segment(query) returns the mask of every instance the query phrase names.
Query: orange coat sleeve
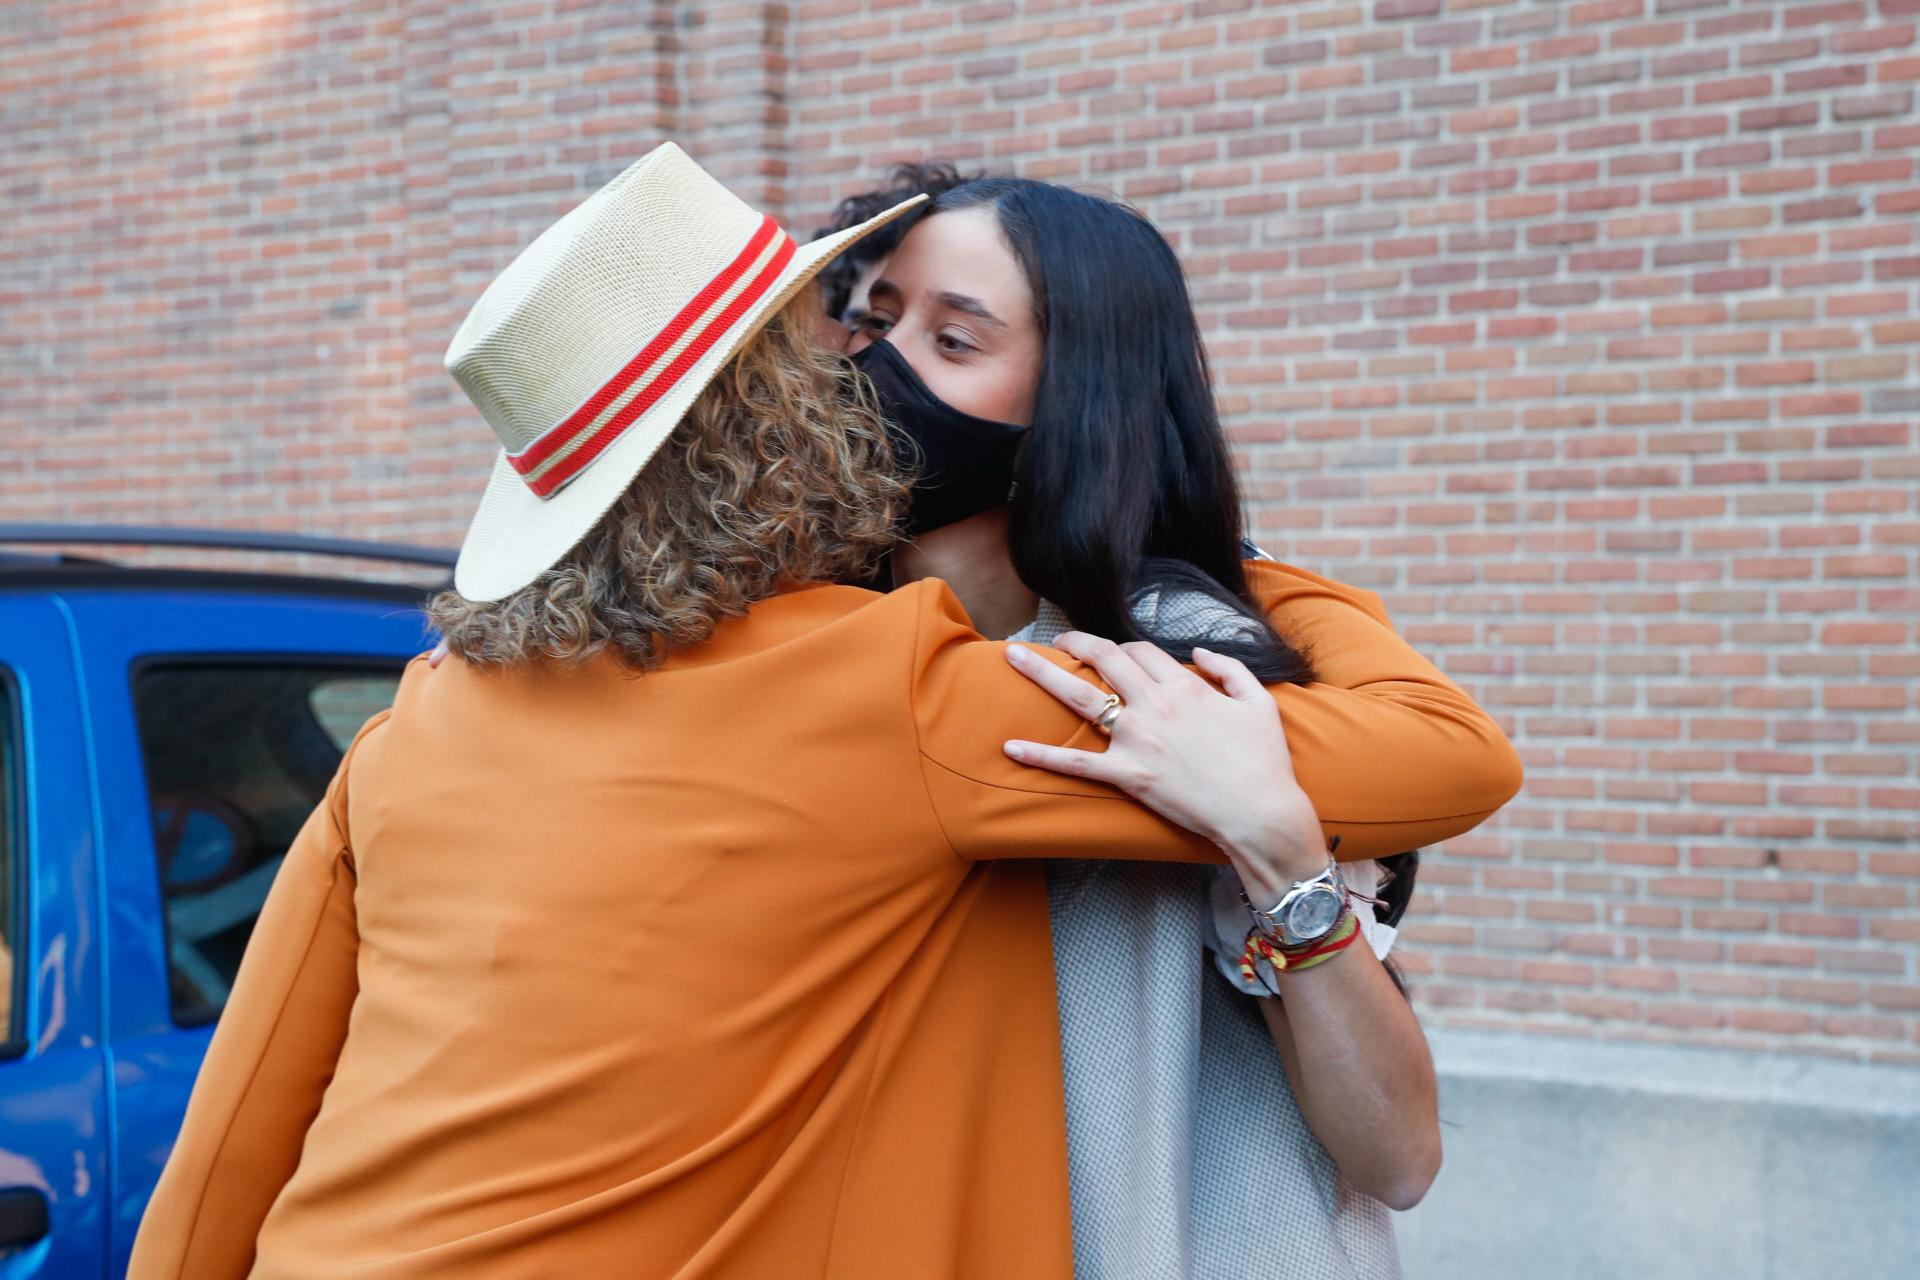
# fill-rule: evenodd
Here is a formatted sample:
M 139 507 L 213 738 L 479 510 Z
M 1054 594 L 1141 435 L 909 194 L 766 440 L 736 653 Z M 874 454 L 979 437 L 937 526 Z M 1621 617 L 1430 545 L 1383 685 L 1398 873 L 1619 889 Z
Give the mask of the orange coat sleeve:
M 389 714 L 381 711 L 355 736 L 325 796 L 293 841 L 273 882 L 192 1093 L 182 1127 L 139 1229 L 128 1272 L 129 1280 L 242 1280 L 252 1269 L 256 1236 L 272 1205 L 297 1166 L 307 1132 L 334 1071 L 357 992 L 358 939 L 354 905 L 355 873 L 347 830 L 347 774 L 355 747 Z
M 1396 634 L 1376 596 L 1276 561 L 1247 564 L 1250 587 L 1276 629 L 1308 653 L 1319 682 L 1270 688 L 1286 728 L 1296 775 L 1343 860 L 1390 855 L 1461 834 L 1482 822 L 1518 791 L 1522 768 L 1512 746 L 1486 712 Z M 944 584 L 931 584 L 922 601 L 912 692 L 924 776 L 935 811 L 956 854 L 969 859 L 1048 856 L 1224 861 L 1215 845 L 1156 816 L 1108 786 L 1017 764 L 1003 754 L 1004 740 L 1019 738 L 1096 751 L 1105 747 L 1097 731 L 1006 664 L 1003 644 L 980 641 L 959 601 Z M 1097 684 L 1097 674 L 1061 652 L 1035 646 L 1041 655 Z

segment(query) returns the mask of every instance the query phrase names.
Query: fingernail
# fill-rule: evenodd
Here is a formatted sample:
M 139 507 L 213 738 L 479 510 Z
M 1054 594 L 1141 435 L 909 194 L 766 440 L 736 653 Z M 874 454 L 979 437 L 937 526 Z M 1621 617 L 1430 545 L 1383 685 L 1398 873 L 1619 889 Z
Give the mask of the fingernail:
M 1026 660 L 1029 655 L 1026 649 L 1018 645 L 1010 644 L 1006 650 L 1009 660 L 1017 664 Z
M 1004 745 L 1005 752 L 1012 758 L 1018 760 L 1024 758 L 1024 749 L 1017 743 L 1009 742 Z

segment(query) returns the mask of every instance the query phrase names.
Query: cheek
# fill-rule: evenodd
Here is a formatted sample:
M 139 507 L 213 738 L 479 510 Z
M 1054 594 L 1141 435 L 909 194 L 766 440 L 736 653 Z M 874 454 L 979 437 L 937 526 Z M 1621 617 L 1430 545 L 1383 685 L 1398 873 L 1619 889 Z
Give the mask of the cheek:
M 1035 388 L 1033 375 L 1013 360 L 978 358 L 971 364 L 942 363 L 936 370 L 920 370 L 922 378 L 936 395 L 957 409 L 977 417 L 1026 426 L 1031 420 Z
M 1023 362 L 1017 374 L 1010 379 L 1006 410 L 999 416 L 1000 420 L 1029 427 L 1033 422 L 1040 370 L 1036 362 Z
M 808 318 L 814 344 L 819 349 L 838 353 L 847 351 L 850 331 L 836 319 L 819 312 L 813 312 Z

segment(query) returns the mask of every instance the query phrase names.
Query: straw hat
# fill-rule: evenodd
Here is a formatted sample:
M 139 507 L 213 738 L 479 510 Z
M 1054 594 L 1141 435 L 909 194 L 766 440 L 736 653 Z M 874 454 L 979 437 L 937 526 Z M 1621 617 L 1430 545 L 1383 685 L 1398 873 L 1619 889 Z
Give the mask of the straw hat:
M 917 196 L 854 228 L 802 245 L 718 183 L 674 144 L 664 142 L 542 233 L 487 288 L 460 326 L 445 357 L 445 365 L 493 429 L 503 446 L 458 558 L 454 586 L 471 601 L 495 601 L 525 586 L 564 557 L 621 496 L 719 370 L 817 271 L 853 242 L 924 200 Z

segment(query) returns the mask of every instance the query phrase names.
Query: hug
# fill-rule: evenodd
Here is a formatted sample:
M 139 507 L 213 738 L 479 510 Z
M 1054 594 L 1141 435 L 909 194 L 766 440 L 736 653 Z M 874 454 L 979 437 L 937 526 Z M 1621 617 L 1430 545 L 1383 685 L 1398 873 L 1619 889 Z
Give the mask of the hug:
M 988 177 L 905 198 L 804 246 L 665 143 L 545 231 L 487 288 L 453 338 L 446 364 L 502 446 L 447 590 L 430 607 L 447 655 L 411 662 L 392 707 L 366 722 L 277 876 L 133 1254 L 137 1280 L 234 1278 L 1397 1276 L 1389 1211 L 1418 1201 L 1441 1162 L 1432 1066 L 1387 957 L 1420 847 L 1470 831 L 1518 791 L 1519 760 L 1489 715 L 1395 633 L 1377 597 L 1253 551 L 1180 264 L 1156 229 L 1122 205 L 1039 182 Z M 857 317 L 814 278 L 869 236 L 888 247 L 862 279 Z

